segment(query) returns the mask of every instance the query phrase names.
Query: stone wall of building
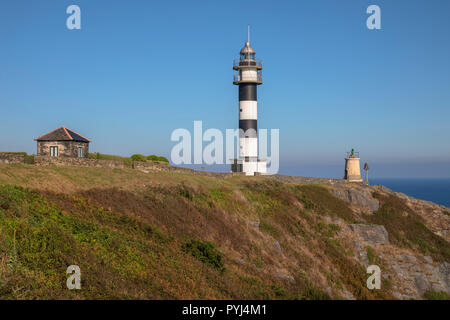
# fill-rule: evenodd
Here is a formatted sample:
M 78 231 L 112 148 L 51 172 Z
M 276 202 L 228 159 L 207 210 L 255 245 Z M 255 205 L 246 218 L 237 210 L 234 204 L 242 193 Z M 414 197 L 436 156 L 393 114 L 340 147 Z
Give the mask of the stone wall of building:
M 91 167 L 96 167 L 119 168 L 124 168 L 123 162 L 119 161 L 107 160 L 103 160 L 83 158 L 65 158 L 59 157 L 39 156 L 35 156 L 35 165 L 45 166 L 45 165 L 68 166 Z
M 73 158 L 78 158 L 78 149 L 80 146 L 83 150 L 83 158 L 88 158 L 89 152 L 89 143 L 84 142 L 70 141 L 37 141 L 37 155 L 42 156 L 50 156 L 50 147 L 54 146 L 58 146 L 58 157 Z
M 45 166 L 49 165 L 62 166 L 90 167 L 94 168 L 96 167 L 115 168 L 125 168 L 123 161 L 106 160 L 83 158 L 55 157 L 36 155 L 34 158 L 34 164 L 38 166 Z M 174 172 L 183 173 L 220 178 L 228 178 L 234 176 L 245 176 L 245 173 L 241 172 L 234 172 L 224 173 L 204 171 L 199 171 L 187 168 L 172 166 L 170 164 L 147 161 L 148 162 L 133 161 L 132 168 L 146 173 L 151 172 Z M 25 153 L 0 152 L 0 163 L 25 163 Z
M 21 153 L 17 152 L 18 153 L 12 152 L 0 152 L 0 163 L 6 163 L 4 164 L 15 163 L 24 163 L 25 153 Z

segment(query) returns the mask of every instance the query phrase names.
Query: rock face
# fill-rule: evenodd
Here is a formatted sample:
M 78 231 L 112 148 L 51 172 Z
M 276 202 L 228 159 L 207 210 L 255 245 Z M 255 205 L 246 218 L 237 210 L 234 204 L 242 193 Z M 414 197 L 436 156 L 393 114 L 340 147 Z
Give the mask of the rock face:
M 363 189 L 350 188 L 342 189 L 344 188 L 333 189 L 332 191 L 334 195 L 338 198 L 354 205 L 362 207 L 367 209 L 368 213 L 372 213 L 379 209 L 379 201 L 373 198 L 371 192 L 367 190 Z
M 359 237 L 366 241 L 370 243 L 375 244 L 389 243 L 389 238 L 388 233 L 384 226 L 380 225 L 374 225 L 354 224 L 350 224 L 349 226 L 351 230 L 357 233 Z
M 439 270 L 442 276 L 443 280 L 447 286 L 448 289 L 450 289 L 450 263 L 446 262 L 444 262 L 440 265 Z
M 415 281 L 416 287 L 417 287 L 420 294 L 422 294 L 428 290 L 429 290 L 430 286 L 429 282 L 423 274 L 421 274 L 415 277 Z
M 450 284 L 449 280 L 450 263 L 444 262 L 439 265 L 434 264 L 424 257 L 422 257 L 423 261 L 409 254 L 387 254 L 382 257 L 388 261 L 394 275 L 396 277 L 400 280 L 394 289 L 396 293 L 397 298 L 404 299 L 421 299 L 423 294 L 429 290 L 450 292 Z

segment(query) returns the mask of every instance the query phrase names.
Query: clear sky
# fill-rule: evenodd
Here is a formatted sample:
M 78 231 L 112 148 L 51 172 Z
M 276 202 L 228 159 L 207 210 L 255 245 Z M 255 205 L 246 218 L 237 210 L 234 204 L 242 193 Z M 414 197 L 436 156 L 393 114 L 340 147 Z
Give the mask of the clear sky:
M 193 120 L 203 120 L 203 128 L 236 128 L 238 120 L 238 88 L 232 85 L 232 65 L 247 37 L 247 25 L 251 24 L 251 42 L 259 59 L 263 60 L 263 83 L 258 92 L 258 128 L 280 128 L 280 174 L 343 177 L 345 152 L 353 148 L 361 152 L 361 161 L 370 163 L 372 177 L 450 177 L 450 1 L 311 0 L 297 1 L 232 1 L 42 0 L 38 1 L 2 0 L 0 4 L 0 151 L 24 151 L 34 154 L 36 146 L 33 139 L 63 125 L 93 140 L 90 151 L 129 156 L 135 153 L 169 155 L 174 143 L 169 140 L 172 130 L 179 128 L 193 129 Z M 81 7 L 81 30 L 68 30 L 66 9 L 71 3 Z M 381 7 L 381 30 L 368 30 L 366 9 L 371 3 Z

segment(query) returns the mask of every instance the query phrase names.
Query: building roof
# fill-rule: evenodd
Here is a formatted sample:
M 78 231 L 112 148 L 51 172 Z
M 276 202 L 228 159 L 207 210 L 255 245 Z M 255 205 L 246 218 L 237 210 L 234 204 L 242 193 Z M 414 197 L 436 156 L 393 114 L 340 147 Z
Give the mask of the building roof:
M 63 126 L 57 129 L 56 129 L 51 132 L 44 135 L 40 137 L 35 139 L 35 141 L 68 141 L 87 142 L 87 143 L 91 142 L 90 140 L 71 130 Z

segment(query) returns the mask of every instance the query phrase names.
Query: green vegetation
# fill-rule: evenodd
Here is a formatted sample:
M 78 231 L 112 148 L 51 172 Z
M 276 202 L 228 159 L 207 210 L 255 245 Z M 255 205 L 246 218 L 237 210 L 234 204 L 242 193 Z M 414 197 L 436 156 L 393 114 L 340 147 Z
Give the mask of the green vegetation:
M 271 224 L 265 220 L 261 220 L 260 223 L 260 230 L 264 232 L 266 232 L 271 235 L 275 238 L 278 238 L 279 232 L 276 228 L 276 227 Z
M 89 158 L 93 159 L 104 160 L 108 160 L 119 161 L 123 162 L 124 166 L 127 167 L 131 168 L 132 166 L 132 159 L 128 157 L 125 157 L 113 155 L 103 154 L 97 152 L 95 153 L 89 153 Z
M 348 206 L 345 202 L 333 196 L 329 190 L 323 186 L 319 185 L 309 184 L 311 185 L 300 185 L 294 187 L 294 192 L 297 194 L 304 204 L 306 209 L 312 210 L 319 214 L 331 216 L 336 216 L 341 218 L 347 222 L 353 222 L 353 216 L 352 212 Z
M 324 236 L 330 238 L 334 237 L 340 229 L 340 228 L 338 225 L 334 224 L 326 224 L 322 222 L 319 222 L 315 227 L 318 232 Z
M 135 154 L 131 156 L 131 159 L 134 161 L 149 161 L 163 163 L 169 163 L 168 159 L 162 156 L 154 156 L 156 155 L 145 156 L 141 154 Z
M 135 154 L 131 156 L 131 160 L 134 161 L 145 161 L 143 162 L 147 161 L 147 157 L 141 154 Z
M 25 153 L 24 158 L 24 163 L 27 164 L 34 164 L 35 162 L 35 155 L 29 155 Z
M 215 244 L 211 242 L 199 240 L 187 240 L 182 247 L 183 251 L 190 254 L 197 259 L 202 262 L 224 273 L 225 269 L 223 259 L 221 254 L 216 248 Z
M 147 159 L 148 160 L 156 162 L 162 162 L 169 163 L 168 159 L 162 156 L 151 155 L 146 157 Z
M 446 293 L 448 292 L 440 291 L 441 292 L 433 291 L 428 291 L 423 294 L 423 297 L 428 300 L 450 300 L 450 294 Z
M 376 258 L 376 254 L 373 248 L 369 246 L 368 246 L 366 250 L 368 260 L 370 265 L 374 263 Z
M 308 283 L 306 287 L 302 292 L 301 294 L 296 297 L 296 299 L 301 300 L 328 300 L 331 298 L 330 297 L 327 293 L 320 289 L 310 283 Z
M 168 159 L 164 157 L 160 156 L 150 155 L 152 156 L 145 156 L 141 154 L 135 154 L 130 157 L 125 157 L 113 155 L 103 154 L 97 152 L 95 153 L 89 153 L 89 158 L 93 159 L 106 160 L 110 160 L 119 161 L 123 162 L 125 167 L 127 167 L 131 168 L 132 166 L 132 162 L 135 161 L 151 161 L 161 163 L 169 163 Z

